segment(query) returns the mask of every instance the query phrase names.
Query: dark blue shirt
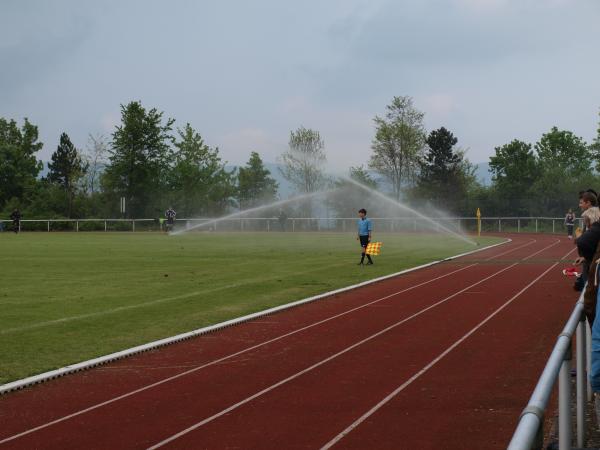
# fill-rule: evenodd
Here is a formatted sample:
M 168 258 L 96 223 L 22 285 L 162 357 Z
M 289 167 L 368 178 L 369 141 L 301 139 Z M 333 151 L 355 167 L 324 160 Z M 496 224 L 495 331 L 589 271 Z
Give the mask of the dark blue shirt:
M 358 221 L 358 234 L 361 236 L 367 236 L 370 234 L 368 233 L 372 231 L 372 223 L 369 218 L 364 217 L 366 218 L 360 219 Z

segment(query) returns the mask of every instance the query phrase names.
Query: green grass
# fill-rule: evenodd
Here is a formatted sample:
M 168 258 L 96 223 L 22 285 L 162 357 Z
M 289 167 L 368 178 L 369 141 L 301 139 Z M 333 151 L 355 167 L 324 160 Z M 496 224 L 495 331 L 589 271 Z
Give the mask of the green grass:
M 421 235 L 380 234 L 375 237 L 385 244 L 374 266 L 362 268 L 357 266 L 360 250 L 351 233 L 194 233 L 174 237 L 152 233 L 0 233 L 1 264 L 0 275 L 0 383 L 6 382 L 257 311 L 473 249 L 472 245 L 440 235 Z M 482 238 L 480 244 L 485 245 L 500 239 Z

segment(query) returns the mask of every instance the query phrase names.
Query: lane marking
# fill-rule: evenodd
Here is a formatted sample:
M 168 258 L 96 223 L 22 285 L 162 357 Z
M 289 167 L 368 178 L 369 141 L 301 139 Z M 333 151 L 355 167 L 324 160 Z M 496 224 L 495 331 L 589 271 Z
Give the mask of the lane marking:
M 118 396 L 48 422 L 0 440 L 0 445 L 8 442 L 92 411 L 129 397 L 177 379 L 203 369 L 223 362 L 227 360 L 270 344 L 309 329 L 359 310 L 393 297 L 439 280 L 478 265 L 478 263 L 474 263 L 442 275 L 417 284 L 343 312 L 329 317 L 255 345 L 180 373 L 166 378 Z M 510 253 L 538 242 L 534 239 L 514 248 L 488 258 L 488 260 Z
M 151 446 L 146 450 L 155 450 L 219 418 L 263 395 L 317 368 L 382 335 L 407 322 L 467 291 L 475 286 L 479 285 L 519 264 L 520 263 L 514 263 L 481 280 L 480 280 L 433 304 L 397 322 L 362 340 L 357 342 L 334 354 L 258 392 L 187 428 Z M 553 247 L 561 241 L 559 240 L 545 247 L 524 259 L 528 259 L 543 251 Z
M 455 342 L 443 352 L 405 382 L 385 397 L 373 407 L 321 448 L 321 450 L 328 450 L 385 405 L 403 390 L 424 374 L 447 355 L 508 306 L 560 263 L 556 262 L 501 306 L 485 319 Z M 574 247 L 562 258 L 564 258 L 574 251 Z

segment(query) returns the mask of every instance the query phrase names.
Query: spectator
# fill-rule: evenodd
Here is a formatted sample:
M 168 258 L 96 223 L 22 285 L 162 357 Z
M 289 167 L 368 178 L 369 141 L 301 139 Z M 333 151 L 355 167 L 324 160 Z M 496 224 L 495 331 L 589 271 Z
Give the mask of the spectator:
M 280 209 L 278 217 L 278 219 L 281 231 L 284 232 L 286 231 L 286 226 L 288 217 L 283 209 Z
M 19 233 L 20 229 L 21 214 L 19 210 L 18 209 L 14 209 L 10 216 L 10 218 L 12 221 L 13 229 L 14 233 Z
M 592 207 L 585 211 L 582 216 L 586 230 L 576 241 L 579 256 L 576 260 L 576 264 L 582 264 L 582 278 L 589 279 L 589 274 L 592 274 L 592 282 L 588 283 L 584 297 L 584 310 L 590 326 L 594 323 L 596 307 L 596 294 L 595 292 L 597 281 L 595 276 L 597 263 L 592 269 L 592 263 L 598 260 L 600 255 L 596 256 L 600 241 L 600 209 L 597 207 Z M 585 273 L 586 269 L 589 273 Z
M 579 206 L 582 211 L 582 217 L 588 209 L 598 206 L 597 197 L 594 190 L 588 189 L 587 191 L 583 191 L 579 193 Z M 574 284 L 574 289 L 577 291 L 582 291 L 587 281 L 590 268 L 586 260 L 583 258 L 582 267 L 582 274 L 576 280 Z M 583 228 L 583 232 L 587 231 L 586 230 L 586 223 L 584 219 Z M 578 234 L 576 241 L 576 243 L 580 236 Z
M 568 239 L 572 239 L 573 237 L 573 232 L 575 220 L 575 216 L 571 208 L 570 210 L 569 208 L 568 212 L 565 217 L 565 224 L 567 229 Z

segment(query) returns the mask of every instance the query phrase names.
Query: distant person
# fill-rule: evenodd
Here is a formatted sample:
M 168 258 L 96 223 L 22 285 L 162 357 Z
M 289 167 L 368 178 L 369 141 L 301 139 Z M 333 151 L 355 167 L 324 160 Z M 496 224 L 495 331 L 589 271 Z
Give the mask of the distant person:
M 19 233 L 20 229 L 21 214 L 19 210 L 18 209 L 14 209 L 10 216 L 11 221 L 12 219 L 12 224 L 14 233 Z
M 287 220 L 288 218 L 284 210 L 282 209 L 280 209 L 278 217 L 278 219 L 281 231 L 284 232 L 286 231 Z
M 567 229 L 568 240 L 569 239 L 573 239 L 573 233 L 575 221 L 575 216 L 572 210 L 573 209 L 569 209 L 565 217 L 565 221 L 564 222 Z
M 173 229 L 176 218 L 176 212 L 171 205 L 168 210 L 165 212 L 166 222 L 166 231 L 169 232 Z
M 360 263 L 357 265 L 363 265 L 364 263 L 365 255 L 368 259 L 367 265 L 372 265 L 373 263 L 370 255 L 366 254 L 366 248 L 371 240 L 372 236 L 372 224 L 371 220 L 367 218 L 367 210 L 363 208 L 358 211 L 359 218 L 358 221 L 358 233 L 357 240 L 359 240 L 362 250 Z

